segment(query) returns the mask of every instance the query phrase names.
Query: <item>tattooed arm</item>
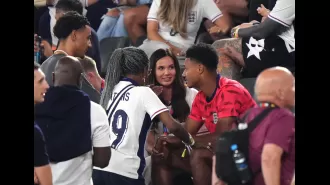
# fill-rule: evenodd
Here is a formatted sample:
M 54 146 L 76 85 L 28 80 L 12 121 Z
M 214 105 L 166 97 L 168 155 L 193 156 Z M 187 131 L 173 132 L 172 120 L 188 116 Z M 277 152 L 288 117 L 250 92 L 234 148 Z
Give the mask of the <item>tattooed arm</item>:
M 233 29 L 239 29 L 237 35 L 239 36 L 236 36 L 242 38 L 245 37 L 253 37 L 256 39 L 263 39 L 271 35 L 278 35 L 287 30 L 287 27 L 286 27 L 279 23 L 268 18 L 264 20 L 265 21 L 257 25 L 246 28 L 244 28 L 240 29 L 239 27 Z
M 231 79 L 238 80 L 240 79 L 241 75 L 241 69 L 244 65 L 244 62 L 242 52 L 242 41 L 243 40 L 239 39 L 229 38 L 231 39 L 224 39 L 214 42 L 212 46 L 216 49 L 219 56 L 218 67 L 218 72 L 223 76 Z
M 268 16 L 266 20 L 261 23 L 257 25 L 251 26 L 247 28 L 235 28 L 232 32 L 235 37 L 253 37 L 256 39 L 262 39 L 267 37 L 271 35 L 278 35 L 290 28 L 295 18 L 295 1 L 293 0 L 278 0 L 275 5 L 275 6 Z

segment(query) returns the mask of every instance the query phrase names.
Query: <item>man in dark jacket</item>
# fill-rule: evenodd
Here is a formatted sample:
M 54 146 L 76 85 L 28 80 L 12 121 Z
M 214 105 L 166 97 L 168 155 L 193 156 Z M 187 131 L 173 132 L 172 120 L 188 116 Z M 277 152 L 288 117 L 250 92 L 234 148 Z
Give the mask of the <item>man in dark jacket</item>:
M 86 17 L 76 12 L 69 12 L 59 18 L 54 27 L 54 34 L 59 40 L 58 50 L 55 51 L 53 55 L 46 60 L 41 66 L 42 71 L 45 73 L 46 79 L 51 87 L 53 85 L 52 80 L 52 74 L 59 59 L 63 57 L 68 55 L 76 57 L 84 58 L 86 52 L 91 43 L 90 39 L 91 37 L 91 31 L 90 24 Z M 81 88 L 84 92 L 88 94 L 90 99 L 95 103 L 99 103 L 100 99 L 100 93 L 96 90 L 93 87 L 86 79 L 83 79 L 82 88 Z
M 64 56 L 57 63 L 53 75 L 53 84 L 55 85 L 50 88 L 45 96 L 45 101 L 35 107 L 35 114 L 36 120 L 45 136 L 46 146 L 49 156 L 50 165 L 52 169 L 53 177 L 53 184 L 56 185 L 64 183 L 68 185 L 90 185 L 93 165 L 102 168 L 108 165 L 110 158 L 110 141 L 109 124 L 105 110 L 98 104 L 91 102 L 87 94 L 80 90 L 82 82 L 82 77 L 83 69 L 78 59 L 71 56 Z

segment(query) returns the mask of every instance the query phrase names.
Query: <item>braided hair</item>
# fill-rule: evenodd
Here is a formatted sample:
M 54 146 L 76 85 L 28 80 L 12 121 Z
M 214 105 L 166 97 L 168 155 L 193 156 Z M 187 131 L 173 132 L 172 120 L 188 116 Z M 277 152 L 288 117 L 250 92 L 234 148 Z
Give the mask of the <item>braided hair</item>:
M 137 75 L 143 73 L 148 66 L 149 62 L 148 58 L 145 52 L 139 48 L 133 47 L 127 47 L 125 48 L 120 48 L 115 50 L 110 58 L 105 79 L 106 86 L 105 87 L 101 97 L 100 103 L 103 108 L 106 109 L 110 99 L 111 99 L 112 95 L 115 85 L 119 83 L 120 79 L 130 74 L 133 75 Z

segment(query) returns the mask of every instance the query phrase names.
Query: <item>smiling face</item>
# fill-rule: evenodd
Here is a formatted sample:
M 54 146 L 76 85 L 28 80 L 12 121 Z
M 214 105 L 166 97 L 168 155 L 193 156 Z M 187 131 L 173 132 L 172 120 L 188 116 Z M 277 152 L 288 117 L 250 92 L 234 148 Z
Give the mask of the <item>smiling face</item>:
M 162 86 L 171 86 L 173 82 L 175 79 L 176 72 L 173 59 L 171 57 L 167 56 L 162 58 L 157 61 L 155 69 L 155 73 L 156 81 Z
M 46 80 L 45 81 L 45 76 L 43 72 L 39 69 L 38 70 L 34 70 L 34 103 L 42 103 L 44 100 L 45 94 L 49 86 Z

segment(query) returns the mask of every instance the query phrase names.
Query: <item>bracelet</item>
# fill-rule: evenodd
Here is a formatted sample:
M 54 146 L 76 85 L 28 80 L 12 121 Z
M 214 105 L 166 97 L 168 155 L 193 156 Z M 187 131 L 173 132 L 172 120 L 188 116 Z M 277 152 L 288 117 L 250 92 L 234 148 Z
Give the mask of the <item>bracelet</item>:
M 195 140 L 193 138 L 190 134 L 191 133 L 188 133 L 189 135 L 190 144 L 188 144 L 183 141 L 182 142 L 184 145 L 189 146 L 193 146 L 195 144 Z
M 236 29 L 238 28 L 236 27 L 235 27 L 231 29 L 231 33 L 230 34 L 232 38 L 234 38 Z
M 238 32 L 240 28 L 237 28 L 234 33 L 234 38 L 238 38 L 239 36 L 238 37 Z

